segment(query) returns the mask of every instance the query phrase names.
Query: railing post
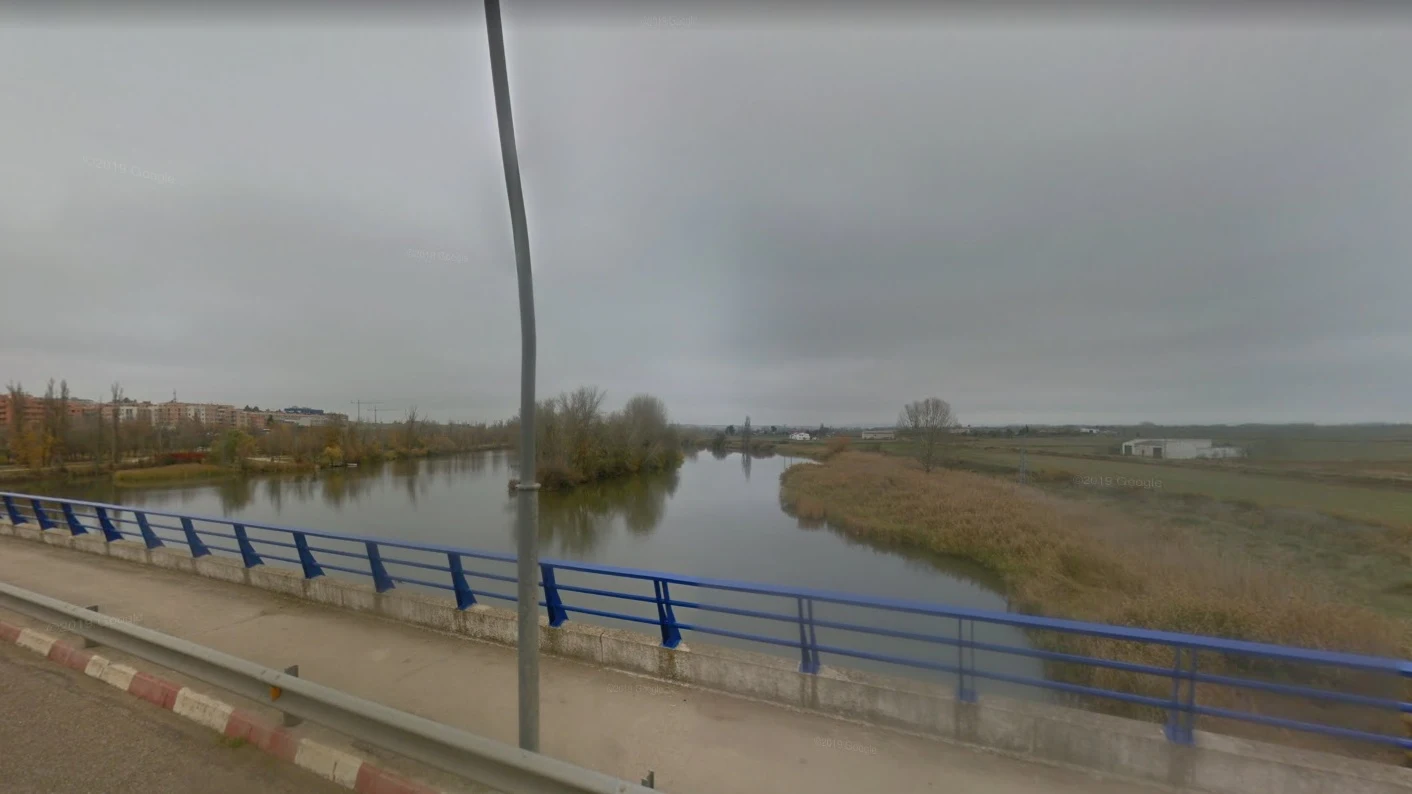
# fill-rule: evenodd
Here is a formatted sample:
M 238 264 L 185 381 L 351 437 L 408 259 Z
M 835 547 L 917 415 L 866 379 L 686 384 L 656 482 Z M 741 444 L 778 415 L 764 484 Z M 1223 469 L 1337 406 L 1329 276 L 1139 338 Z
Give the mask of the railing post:
M 1190 745 L 1193 740 L 1192 730 L 1190 726 L 1190 710 L 1194 697 L 1194 679 L 1189 679 L 1189 689 L 1185 705 L 1181 696 L 1181 683 L 1183 679 L 1183 655 L 1184 649 L 1179 646 L 1174 646 L 1174 663 L 1172 673 L 1172 688 L 1171 703 L 1165 732 L 1169 741 L 1179 744 Z M 1195 651 L 1190 652 L 1194 661 Z
M 209 555 L 210 552 L 195 531 L 193 523 L 191 519 L 186 517 L 180 519 L 192 558 L 197 558 Z
M 79 521 L 78 513 L 74 513 L 72 504 L 64 502 L 64 522 L 69 524 L 69 533 L 77 535 L 84 535 L 88 534 L 88 527 L 83 526 L 83 521 Z
M 451 551 L 447 556 L 458 609 L 464 610 L 472 606 L 476 603 L 474 594 L 468 584 L 464 573 L 463 562 L 459 554 Z
M 804 673 L 817 674 L 819 670 L 819 660 L 817 650 L 815 646 L 815 637 L 813 621 L 813 600 L 808 598 L 806 611 L 806 599 L 797 596 L 798 622 L 800 637 L 801 660 L 800 671 Z
M 31 503 L 34 514 L 42 530 L 49 530 L 54 529 L 57 527 L 44 510 L 40 501 L 38 498 L 32 498 Z
M 550 626 L 555 627 L 561 626 L 567 619 L 567 614 L 562 603 L 555 579 L 552 565 L 545 563 L 540 563 L 540 567 L 546 607 Z
M 370 541 L 365 543 L 366 551 L 370 567 L 370 572 L 374 581 L 376 592 L 381 593 L 393 589 L 395 585 L 382 563 L 378 546 L 375 542 Z
M 76 536 L 87 534 L 88 530 L 81 522 L 74 510 L 72 504 L 66 502 L 62 504 L 62 511 L 72 535 Z
M 99 520 L 99 523 L 106 540 L 110 542 L 121 540 L 123 539 L 122 535 L 118 530 L 108 515 L 106 509 L 102 507 L 95 507 L 95 512 Z
M 1196 694 L 1196 674 L 1198 654 L 1198 650 L 1193 648 L 1188 651 L 1190 658 L 1190 665 L 1188 669 L 1188 687 L 1185 711 L 1186 721 L 1184 729 L 1185 743 L 1190 744 L 1194 743 L 1194 732 L 1196 715 L 1194 710 Z
M 301 532 L 295 532 L 294 538 L 304 577 L 309 580 L 325 575 L 322 569 L 315 559 L 309 547 L 306 535 Z
M 962 702 L 974 702 L 978 699 L 973 675 L 969 676 L 969 682 L 967 670 L 974 670 L 974 649 L 971 645 L 974 641 L 974 621 L 966 621 L 961 618 L 957 618 L 958 642 L 957 646 L 958 674 L 957 699 Z M 970 629 L 970 636 L 968 641 L 966 634 L 966 628 Z M 970 650 L 969 665 L 967 659 L 967 650 Z
M 665 580 L 654 580 L 654 587 L 663 646 L 667 648 L 676 648 L 681 642 L 679 628 L 676 622 L 668 585 Z
M 28 522 L 23 515 L 19 513 L 11 497 L 6 494 L 3 499 L 9 518 L 12 524 L 17 525 L 23 524 Z
M 232 524 L 244 566 L 249 569 L 263 564 L 263 561 L 249 540 L 246 528 L 241 524 Z
M 817 672 L 820 668 L 820 659 L 816 635 L 816 627 L 814 621 L 814 603 L 812 599 L 809 599 L 806 604 L 809 623 L 809 642 L 811 650 L 814 671 Z
M 156 536 L 149 523 L 145 513 L 139 512 L 134 512 L 135 518 L 139 526 L 140 532 L 145 544 L 148 549 L 164 547 L 163 541 Z

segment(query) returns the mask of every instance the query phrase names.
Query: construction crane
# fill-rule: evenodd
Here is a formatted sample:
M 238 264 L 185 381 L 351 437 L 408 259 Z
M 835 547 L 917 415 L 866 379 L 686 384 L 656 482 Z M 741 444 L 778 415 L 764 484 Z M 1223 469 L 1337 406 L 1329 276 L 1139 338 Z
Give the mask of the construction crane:
M 363 405 L 380 405 L 384 402 L 380 400 L 349 400 L 349 405 L 357 405 L 357 421 L 363 421 Z M 375 407 L 373 411 L 377 411 Z

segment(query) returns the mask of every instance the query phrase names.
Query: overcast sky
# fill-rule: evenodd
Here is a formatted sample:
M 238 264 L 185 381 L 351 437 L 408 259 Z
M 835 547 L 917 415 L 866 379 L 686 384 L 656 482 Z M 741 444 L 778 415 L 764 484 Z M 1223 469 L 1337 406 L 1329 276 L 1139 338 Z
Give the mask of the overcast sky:
M 968 423 L 1412 420 L 1412 19 L 1110 17 L 1096 13 L 1045 22 L 938 15 L 873 24 L 806 11 L 739 17 L 706 6 L 554 22 L 548 12 L 517 16 L 507 0 L 507 48 L 536 275 L 541 393 L 597 383 L 615 406 L 641 390 L 662 396 L 675 420 L 705 423 L 888 423 L 904 401 L 938 394 Z M 50 375 L 95 398 L 115 379 L 134 397 L 322 407 L 352 413 L 355 397 L 453 419 L 506 418 L 517 411 L 519 340 L 514 264 L 481 7 L 471 2 L 458 12 L 382 18 L 232 25 L 229 19 L 47 25 L 11 18 L 0 35 L 0 379 L 38 391 Z

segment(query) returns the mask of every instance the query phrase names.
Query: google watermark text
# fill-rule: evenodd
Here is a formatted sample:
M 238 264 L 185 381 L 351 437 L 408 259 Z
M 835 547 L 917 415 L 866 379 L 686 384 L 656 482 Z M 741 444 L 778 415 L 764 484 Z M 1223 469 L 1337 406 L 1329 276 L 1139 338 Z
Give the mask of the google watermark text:
M 84 157 L 83 162 L 87 165 L 101 170 L 133 176 L 161 184 L 168 185 L 175 184 L 175 178 L 169 174 L 151 171 L 114 160 L 92 157 Z
M 1160 490 L 1163 482 L 1159 479 L 1139 479 L 1120 476 L 1075 476 L 1072 480 L 1073 485 L 1085 487 L 1116 488 Z

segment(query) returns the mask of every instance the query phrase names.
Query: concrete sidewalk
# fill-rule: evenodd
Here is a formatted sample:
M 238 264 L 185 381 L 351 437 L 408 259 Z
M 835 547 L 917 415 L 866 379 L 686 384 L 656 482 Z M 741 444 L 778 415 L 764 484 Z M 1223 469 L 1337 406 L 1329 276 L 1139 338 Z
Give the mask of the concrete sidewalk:
M 825 792 L 908 792 L 934 790 L 989 794 L 1039 794 L 1043 792 L 1154 792 L 1160 789 L 1013 759 L 921 737 L 694 688 L 677 686 L 544 655 L 541 660 L 541 750 L 549 755 L 633 781 L 654 769 L 658 789 L 681 793 L 720 794 L 774 790 Z M 80 605 L 97 604 L 107 614 L 277 668 L 299 663 L 302 677 L 511 744 L 516 742 L 516 672 L 514 650 L 311 603 L 248 587 L 0 537 L 0 580 Z

